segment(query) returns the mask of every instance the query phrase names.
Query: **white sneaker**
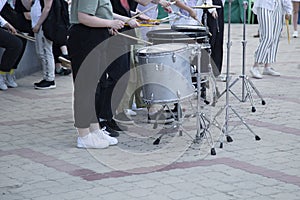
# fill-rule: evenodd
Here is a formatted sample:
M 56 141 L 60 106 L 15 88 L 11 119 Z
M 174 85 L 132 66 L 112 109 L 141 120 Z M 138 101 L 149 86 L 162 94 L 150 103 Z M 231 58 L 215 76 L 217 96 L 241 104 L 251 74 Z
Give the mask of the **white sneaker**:
M 133 103 L 132 106 L 132 110 L 134 111 L 143 110 L 143 108 L 137 108 L 137 107 L 136 103 Z
M 250 72 L 253 78 L 262 79 L 263 78 L 260 72 L 258 67 L 252 67 L 250 70 Z
M 14 88 L 18 87 L 17 83 L 15 81 L 15 76 L 12 74 L 8 74 L 10 73 L 6 74 L 6 85 L 9 87 Z
M 89 149 L 87 148 L 96 149 L 100 149 L 107 148 L 109 146 L 109 142 L 107 140 L 101 139 L 100 140 L 99 136 L 93 133 L 89 133 L 87 136 L 83 137 L 78 137 L 77 140 L 77 147 L 80 148 L 84 148 Z
M 298 31 L 294 31 L 292 35 L 293 38 L 297 38 L 298 36 Z
M 263 74 L 264 75 L 279 76 L 280 76 L 280 73 L 274 70 L 273 68 L 269 67 L 264 67 Z
M 130 109 L 124 109 L 124 112 L 126 115 L 135 116 L 137 115 L 137 113 Z
M 6 86 L 4 75 L 0 74 L 0 90 L 4 90 L 4 91 L 8 89 L 7 84 Z
M 102 128 L 101 130 L 99 129 L 94 132 L 92 133 L 94 133 L 102 140 L 106 140 L 109 144 L 110 145 L 115 145 L 119 142 L 118 141 L 116 138 L 109 136 L 109 132 L 104 129 L 106 128 Z

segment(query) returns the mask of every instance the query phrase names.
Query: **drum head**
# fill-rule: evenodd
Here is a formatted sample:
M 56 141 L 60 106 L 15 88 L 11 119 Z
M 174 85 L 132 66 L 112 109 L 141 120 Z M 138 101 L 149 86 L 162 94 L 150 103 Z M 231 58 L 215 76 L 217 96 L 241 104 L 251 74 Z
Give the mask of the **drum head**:
M 207 36 L 202 33 L 204 32 L 181 32 L 173 30 L 167 29 L 163 29 L 161 30 L 156 30 L 150 31 L 147 33 L 147 37 L 151 40 L 158 40 L 165 41 L 163 40 L 170 41 L 182 41 L 199 39 L 204 38 Z
M 184 50 L 188 47 L 187 44 L 179 43 L 171 43 L 167 44 L 160 44 L 146 47 L 142 48 L 137 51 L 137 54 L 141 56 L 149 54 L 154 55 L 170 54 L 171 53 L 180 51 Z
M 171 29 L 179 32 L 200 32 L 205 36 L 207 35 L 206 30 L 207 29 L 203 26 L 197 25 L 192 25 L 176 24 L 178 25 L 173 25 L 172 24 Z

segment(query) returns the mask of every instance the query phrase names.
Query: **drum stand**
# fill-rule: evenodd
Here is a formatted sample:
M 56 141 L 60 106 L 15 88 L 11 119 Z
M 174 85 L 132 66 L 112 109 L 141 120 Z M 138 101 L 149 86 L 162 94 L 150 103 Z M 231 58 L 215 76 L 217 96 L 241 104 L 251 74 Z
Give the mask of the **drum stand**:
M 221 108 L 217 113 L 213 120 L 213 123 L 218 125 L 219 124 L 216 119 L 225 109 L 225 122 L 221 132 L 220 139 L 219 137 L 220 144 L 220 148 L 223 148 L 224 135 L 226 138 L 227 142 L 232 142 L 233 140 L 231 136 L 229 135 L 228 130 L 229 112 L 229 108 L 235 114 L 246 127 L 255 137 L 255 140 L 260 140 L 260 137 L 253 132 L 252 130 L 244 120 L 237 112 L 229 103 L 229 94 L 230 90 L 229 83 L 229 78 L 226 78 L 226 91 L 225 89 L 226 97 L 226 105 Z M 231 14 L 231 4 L 233 0 L 229 0 L 228 3 L 228 32 L 227 51 L 227 66 L 226 77 L 229 77 L 230 65 L 230 48 L 232 44 L 231 41 L 230 34 Z
M 201 73 L 200 69 L 201 61 L 201 44 L 197 43 L 198 47 L 196 51 L 197 61 L 197 77 L 196 75 L 197 81 L 197 105 L 196 120 L 197 132 L 194 141 L 194 143 L 198 143 L 204 138 L 206 139 L 209 144 L 211 148 L 210 153 L 211 151 L 211 155 L 216 155 L 216 150 L 215 152 L 214 143 L 211 134 L 209 130 L 210 125 L 210 121 L 201 110 L 203 108 L 205 101 L 201 102 L 202 97 L 201 96 L 201 83 L 204 83 L 208 81 L 206 80 L 201 81 Z
M 246 44 L 247 42 L 245 38 L 246 32 L 246 11 L 248 6 L 248 2 L 246 1 L 243 2 L 244 12 L 243 32 L 243 38 L 242 42 L 243 50 L 242 70 L 242 74 L 238 77 L 228 86 L 228 90 L 232 93 L 234 97 L 238 99 L 240 102 L 244 102 L 249 98 L 251 106 L 252 106 L 251 111 L 255 113 L 256 109 L 254 105 L 253 98 L 251 92 L 251 88 L 252 88 L 260 99 L 261 99 L 262 105 L 265 105 L 266 103 L 259 91 L 257 89 L 247 75 L 245 75 L 245 66 Z M 239 80 L 242 80 L 242 96 L 240 99 L 231 89 L 231 87 L 235 85 Z M 226 90 L 222 92 L 219 96 L 219 99 L 227 90 L 226 88 Z

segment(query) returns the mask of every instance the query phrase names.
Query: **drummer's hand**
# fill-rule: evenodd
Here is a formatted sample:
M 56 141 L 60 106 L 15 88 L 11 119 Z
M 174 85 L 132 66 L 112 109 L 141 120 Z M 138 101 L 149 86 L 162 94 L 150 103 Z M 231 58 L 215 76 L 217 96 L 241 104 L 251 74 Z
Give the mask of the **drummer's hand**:
M 6 28 L 7 28 L 10 33 L 15 34 L 17 33 L 17 30 L 9 23 L 7 23 L 3 26 Z
M 111 20 L 110 27 L 112 29 L 118 30 L 119 29 L 123 28 L 125 23 L 123 21 L 119 20 Z
M 115 29 L 111 29 L 113 28 L 109 29 L 109 34 L 112 35 L 117 35 L 118 33 L 119 32 Z
M 172 4 L 168 1 L 164 0 L 159 0 L 158 4 L 159 4 L 164 8 L 168 7 Z
M 168 13 L 172 13 L 173 11 L 171 7 L 169 6 L 165 7 L 163 7 L 166 12 Z
M 290 20 L 291 19 L 291 15 L 289 14 L 285 14 L 285 18 L 286 20 Z
M 135 28 L 140 26 L 140 25 L 137 21 L 136 19 L 132 19 L 127 22 L 127 23 L 131 28 Z
M 218 18 L 218 16 L 217 11 L 214 11 L 210 14 L 216 19 Z
M 151 18 L 143 13 L 139 15 L 138 18 L 142 20 L 150 20 Z

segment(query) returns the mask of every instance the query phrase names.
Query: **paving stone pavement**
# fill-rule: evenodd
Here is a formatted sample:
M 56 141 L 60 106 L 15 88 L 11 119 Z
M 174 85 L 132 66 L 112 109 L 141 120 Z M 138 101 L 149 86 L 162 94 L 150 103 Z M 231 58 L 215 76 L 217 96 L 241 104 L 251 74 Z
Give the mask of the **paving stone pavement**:
M 267 105 L 261 105 L 261 100 L 252 89 L 251 92 L 257 112 L 251 112 L 250 101 L 241 102 L 230 93 L 228 105 L 215 119 L 206 132 L 206 138 L 194 143 L 196 131 L 196 117 L 185 118 L 181 127 L 182 137 L 178 133 L 178 129 L 171 125 L 160 126 L 156 129 L 151 125 L 145 123 L 146 118 L 145 111 L 137 111 L 139 123 L 135 126 L 130 126 L 128 131 L 121 133 L 118 145 L 104 150 L 84 150 L 76 148 L 76 133 L 73 126 L 72 105 L 72 76 L 56 77 L 57 89 L 42 91 L 33 89 L 33 82 L 40 80 L 41 72 L 17 80 L 19 87 L 0 93 L 0 199 L 7 200 L 32 199 L 41 200 L 64 199 L 68 200 L 85 199 L 110 199 L 181 200 L 212 199 L 232 200 L 236 199 L 253 200 L 279 199 L 298 200 L 300 196 L 300 130 L 299 126 L 300 116 L 300 40 L 292 38 L 289 45 L 285 29 L 282 34 L 275 68 L 283 75 L 279 77 L 266 76 L 260 80 L 249 78 L 262 95 Z M 230 66 L 229 70 L 232 81 L 242 73 L 242 24 L 232 24 L 231 31 Z M 247 25 L 246 62 L 246 75 L 252 65 L 254 52 L 259 40 L 252 37 L 257 31 L 257 25 Z M 201 111 L 210 122 L 226 104 L 224 94 L 214 106 L 205 106 Z M 228 121 L 228 134 L 233 138 L 233 142 L 228 143 L 220 130 L 215 124 L 219 123 L 222 127 Z M 184 114 L 193 114 L 196 110 L 189 105 L 195 105 L 195 99 L 183 104 L 186 110 Z M 230 89 L 240 98 L 241 93 L 241 79 Z M 227 68 L 226 62 L 227 54 L 226 44 L 228 41 L 225 35 L 224 53 L 224 74 Z M 161 133 L 165 133 L 159 145 L 151 144 Z M 217 82 L 218 90 L 223 91 L 225 87 L 225 82 Z M 211 146 L 210 138 L 216 151 L 216 156 L 210 155 Z M 225 120 L 225 110 L 228 110 L 228 120 Z M 261 137 L 260 141 L 255 141 L 255 135 Z M 242 122 L 246 122 L 252 133 Z M 219 148 L 222 140 L 223 148 Z

